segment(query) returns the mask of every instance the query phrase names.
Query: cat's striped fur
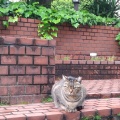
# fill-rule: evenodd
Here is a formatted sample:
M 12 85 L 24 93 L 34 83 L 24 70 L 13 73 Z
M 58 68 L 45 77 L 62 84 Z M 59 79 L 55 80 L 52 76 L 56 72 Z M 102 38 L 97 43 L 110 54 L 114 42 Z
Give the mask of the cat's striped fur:
M 54 102 L 56 108 L 64 109 L 66 111 L 71 112 L 75 112 L 77 107 L 82 106 L 82 102 L 83 103 L 86 96 L 86 90 L 81 84 L 81 79 L 83 78 L 79 77 L 77 78 L 69 76 L 64 76 L 63 74 L 63 78 L 59 81 L 54 84 L 52 88 L 52 95 Z

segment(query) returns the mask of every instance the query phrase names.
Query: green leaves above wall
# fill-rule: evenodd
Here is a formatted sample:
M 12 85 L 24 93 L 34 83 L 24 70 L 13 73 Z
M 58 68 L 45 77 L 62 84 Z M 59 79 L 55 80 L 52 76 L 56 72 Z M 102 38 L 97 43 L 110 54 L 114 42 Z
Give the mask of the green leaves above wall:
M 112 18 L 97 16 L 84 10 L 78 11 L 74 11 L 76 10 L 68 8 L 62 9 L 54 9 L 54 7 L 50 8 L 48 8 L 38 5 L 40 4 L 36 2 L 32 4 L 28 4 L 25 2 L 17 2 L 13 3 L 9 3 L 9 5 L 0 4 L 0 16 L 9 16 L 8 21 L 3 21 L 3 26 L 4 24 L 7 28 L 9 24 L 9 22 L 17 22 L 19 17 L 29 18 L 38 19 L 42 22 L 39 24 L 38 25 L 38 35 L 42 38 L 50 40 L 54 38 L 52 37 L 57 37 L 57 32 L 58 30 L 57 25 L 61 24 L 66 22 L 71 24 L 72 26 L 76 28 L 80 26 L 78 25 L 90 25 L 88 26 L 97 25 L 113 25 L 120 24 L 120 20 L 117 18 Z

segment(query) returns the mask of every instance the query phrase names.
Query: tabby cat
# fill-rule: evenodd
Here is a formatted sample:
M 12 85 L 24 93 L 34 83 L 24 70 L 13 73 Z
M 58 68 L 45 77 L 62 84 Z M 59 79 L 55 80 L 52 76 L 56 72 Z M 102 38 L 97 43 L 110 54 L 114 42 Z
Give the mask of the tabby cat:
M 62 79 L 54 84 L 52 88 L 52 92 L 51 92 L 54 102 L 56 108 L 59 108 L 64 110 L 68 112 L 75 112 L 77 109 L 77 107 L 82 107 L 82 103 L 83 103 L 86 96 L 86 90 L 81 84 L 81 79 L 83 78 L 79 77 L 77 78 L 70 76 L 65 76 L 63 75 Z

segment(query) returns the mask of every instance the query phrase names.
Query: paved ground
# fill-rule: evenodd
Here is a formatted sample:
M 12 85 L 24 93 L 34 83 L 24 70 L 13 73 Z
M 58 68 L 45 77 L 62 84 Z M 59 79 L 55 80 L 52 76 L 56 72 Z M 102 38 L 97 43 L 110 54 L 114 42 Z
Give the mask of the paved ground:
M 114 79 L 110 80 L 83 80 L 82 83 L 86 88 L 87 90 L 87 98 L 105 98 L 116 97 L 120 97 L 120 79 Z
M 96 112 L 101 116 L 107 116 L 116 115 L 120 113 L 120 100 L 119 96 L 120 90 L 120 80 L 90 80 L 86 81 L 83 81 L 83 85 L 87 88 L 88 96 L 89 99 L 91 97 L 93 99 L 90 99 L 85 100 L 84 105 L 84 109 L 83 109 L 80 111 L 74 113 L 70 113 L 63 111 L 61 111 L 55 108 L 53 103 L 44 103 L 46 104 L 41 103 L 22 105 L 3 106 L 0 107 L 0 120 L 80 120 L 80 117 L 90 116 L 94 116 Z

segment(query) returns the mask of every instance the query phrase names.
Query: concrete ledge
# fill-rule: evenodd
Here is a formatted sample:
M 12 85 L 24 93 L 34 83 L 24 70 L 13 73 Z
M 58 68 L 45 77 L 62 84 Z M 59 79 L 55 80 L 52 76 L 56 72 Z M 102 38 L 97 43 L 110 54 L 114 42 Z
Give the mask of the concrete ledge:
M 82 117 L 91 117 L 95 115 L 96 113 L 97 112 L 101 117 L 112 116 L 116 115 L 120 113 L 120 98 L 110 98 L 108 99 L 98 99 L 86 100 L 84 103 L 84 109 L 81 110 L 74 113 L 69 113 L 64 111 L 60 111 L 59 109 L 54 108 L 54 107 L 53 103 L 48 103 L 44 104 L 40 103 L 36 104 L 18 105 L 6 106 L 1 106 L 0 109 L 0 120 L 65 120 L 81 120 Z
M 55 60 L 55 63 L 58 64 L 109 64 L 107 65 L 112 64 L 120 64 L 120 61 L 100 61 L 86 60 Z

